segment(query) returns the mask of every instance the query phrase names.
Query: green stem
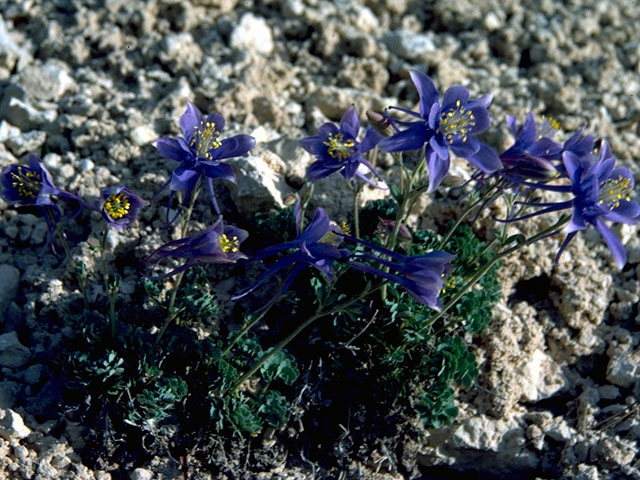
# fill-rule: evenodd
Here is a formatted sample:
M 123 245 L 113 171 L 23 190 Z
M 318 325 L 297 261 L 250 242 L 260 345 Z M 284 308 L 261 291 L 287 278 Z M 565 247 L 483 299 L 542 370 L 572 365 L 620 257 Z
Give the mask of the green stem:
M 287 345 L 301 332 L 314 322 L 320 318 L 338 313 L 364 298 L 369 294 L 379 289 L 382 285 L 371 288 L 367 284 L 367 288 L 356 297 L 341 304 L 325 312 L 322 312 L 323 304 L 320 304 L 316 310 L 316 313 L 310 317 L 296 328 L 293 332 L 280 342 L 261 358 L 229 388 L 221 393 L 221 396 L 233 392 L 249 378 L 253 375 L 271 358 L 275 355 Z
M 182 310 L 174 311 L 175 304 L 178 292 L 183 278 L 186 271 L 183 271 L 179 273 L 174 283 L 167 310 L 167 316 L 164 323 L 155 340 L 154 347 L 157 347 L 159 343 L 170 323 L 178 317 Z M 190 201 L 183 218 L 181 218 L 180 231 L 180 238 L 184 238 L 187 230 L 189 220 L 192 214 L 196 199 L 199 194 L 201 186 L 201 180 L 200 179 L 192 193 Z
M 470 280 L 450 299 L 429 323 L 420 329 L 418 333 L 429 327 L 439 319 L 472 287 L 499 261 L 524 246 L 527 246 L 560 229 L 569 222 L 570 217 L 566 215 L 562 215 L 556 223 L 544 230 L 520 243 L 497 254 L 486 264 L 472 276 Z M 444 325 L 438 330 L 433 333 L 434 337 L 442 333 L 447 329 L 459 323 L 460 319 L 457 318 Z M 490 245 L 498 241 L 495 238 Z
M 453 234 L 465 219 L 473 210 L 478 205 L 494 199 L 497 195 L 493 192 L 498 186 L 498 182 L 487 191 L 487 192 L 474 202 L 465 209 L 445 235 L 438 245 L 436 250 L 440 250 L 443 249 Z M 491 193 L 491 196 L 488 195 Z
M 252 320 L 244 325 L 240 331 L 233 337 L 229 344 L 222 352 L 223 356 L 229 353 L 234 345 L 250 330 L 258 323 L 259 323 L 266 314 L 270 309 L 272 305 L 277 302 L 274 300 L 263 309 L 261 313 Z
M 116 338 L 116 313 L 115 306 L 118 289 L 116 285 L 117 280 L 114 276 L 114 281 L 113 286 L 110 282 L 110 277 L 107 270 L 105 258 L 106 249 L 107 229 L 105 228 L 102 238 L 100 256 L 100 262 L 103 278 L 105 290 L 109 303 L 109 328 L 112 340 Z
M 65 252 L 65 254 L 69 261 L 73 270 L 79 285 L 83 299 L 85 310 L 89 310 L 89 302 L 87 293 L 86 289 L 87 283 L 86 271 L 84 274 L 80 274 L 79 267 L 76 263 L 73 258 L 68 244 L 64 235 L 60 230 L 59 224 L 56 228 L 56 233 Z
M 360 182 L 358 182 L 354 188 L 353 203 L 353 210 L 354 232 L 356 238 L 360 238 L 359 215 L 359 195 L 361 191 L 362 186 Z

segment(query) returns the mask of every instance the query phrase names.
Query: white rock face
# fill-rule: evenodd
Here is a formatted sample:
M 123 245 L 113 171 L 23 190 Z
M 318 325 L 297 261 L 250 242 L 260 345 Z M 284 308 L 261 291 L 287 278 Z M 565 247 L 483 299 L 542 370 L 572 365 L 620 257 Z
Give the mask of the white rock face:
M 607 353 L 610 358 L 607 368 L 607 380 L 616 385 L 626 388 L 632 386 L 638 379 L 638 367 L 640 363 L 640 350 L 632 351 L 629 344 L 623 344 L 612 346 L 608 349 Z
M 283 193 L 287 191 L 287 187 L 283 177 L 275 173 L 273 168 L 262 158 L 254 156 L 248 156 L 233 161 L 233 167 L 236 174 L 237 184 L 230 184 L 231 194 L 234 202 L 240 211 L 250 214 L 260 211 L 266 211 L 271 208 L 284 208 Z M 277 157 L 274 153 L 270 155 Z
M 270 28 L 265 20 L 250 13 L 247 13 L 242 16 L 238 25 L 233 29 L 230 39 L 230 46 L 235 49 L 240 50 L 246 50 L 261 54 L 270 54 L 274 49 L 274 43 L 272 33 Z
M 26 427 L 21 416 L 12 410 L 8 409 L 4 410 L 0 409 L 0 437 L 1 437 L 7 440 L 19 440 L 25 438 L 31 433 L 30 428 Z
M 516 378 L 520 378 L 521 396 L 526 401 L 533 402 L 550 397 L 565 385 L 565 379 L 558 364 L 548 355 L 544 352 L 540 350 L 535 350 L 531 355 L 526 356 L 516 368 Z
M 382 37 L 382 41 L 390 51 L 402 58 L 409 60 L 414 60 L 419 59 L 436 49 L 434 44 L 429 37 L 425 35 L 412 33 L 405 31 L 398 31 L 387 34 Z
M 55 101 L 60 99 L 64 94 L 68 90 L 75 86 L 75 82 L 69 75 L 66 69 L 57 64 L 47 63 L 43 65 L 31 65 L 21 72 L 20 77 L 20 83 L 32 97 L 42 100 Z

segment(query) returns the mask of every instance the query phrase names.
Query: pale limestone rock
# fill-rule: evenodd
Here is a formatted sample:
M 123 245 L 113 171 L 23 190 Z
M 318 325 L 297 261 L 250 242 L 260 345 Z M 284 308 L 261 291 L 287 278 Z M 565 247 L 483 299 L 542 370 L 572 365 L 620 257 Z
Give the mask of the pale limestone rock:
M 241 18 L 239 23 L 234 29 L 231 34 L 230 41 L 230 47 L 239 50 L 243 50 L 259 54 L 268 55 L 274 50 L 274 44 L 272 32 L 265 19 L 249 13 L 245 13 Z
M 233 160 L 233 167 L 236 174 L 236 184 L 229 184 L 232 197 L 239 210 L 245 213 L 251 214 L 261 211 L 267 211 L 271 208 L 284 208 L 283 196 L 286 195 L 287 187 L 283 177 L 274 172 L 267 162 L 259 157 L 249 155 L 249 156 Z M 274 162 L 273 153 L 270 162 Z
M 28 436 L 32 431 L 25 425 L 21 416 L 12 410 L 8 409 L 4 410 L 0 410 L 0 437 L 1 437 L 7 440 L 20 440 Z

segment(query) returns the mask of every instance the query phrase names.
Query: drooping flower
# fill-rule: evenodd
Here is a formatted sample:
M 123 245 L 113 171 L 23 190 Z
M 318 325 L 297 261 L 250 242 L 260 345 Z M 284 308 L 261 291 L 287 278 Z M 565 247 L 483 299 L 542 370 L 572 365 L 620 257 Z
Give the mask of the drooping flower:
M 300 146 L 318 159 L 308 168 L 307 177 L 312 182 L 328 176 L 335 172 L 339 172 L 345 178 L 351 180 L 356 176 L 366 182 L 377 187 L 375 183 L 368 179 L 359 169 L 361 164 L 372 172 L 378 179 L 383 180 L 371 164 L 364 158 L 364 154 L 375 147 L 383 137 L 371 127 L 367 128 L 361 143 L 357 139 L 360 127 L 360 123 L 356 106 L 351 106 L 343 115 L 339 127 L 329 121 L 320 127 L 317 135 L 304 138 L 300 140 Z
M 113 186 L 115 187 L 103 188 L 101 192 L 100 212 L 108 225 L 119 231 L 130 225 L 135 221 L 139 210 L 147 204 L 144 200 L 123 186 Z
M 255 139 L 248 135 L 237 135 L 224 139 L 220 139 L 220 133 L 226 124 L 223 117 L 217 113 L 211 113 L 205 118 L 196 106 L 188 101 L 186 111 L 180 119 L 180 125 L 184 138 L 159 138 L 154 144 L 160 155 L 181 163 L 175 168 L 168 183 L 164 185 L 160 191 L 169 186 L 171 191 L 169 202 L 170 204 L 174 193 L 180 191 L 185 191 L 182 206 L 187 204 L 198 181 L 202 176 L 206 179 L 212 203 L 217 213 L 220 214 L 213 189 L 212 178 L 223 178 L 235 183 L 235 174 L 233 169 L 229 164 L 221 162 L 221 160 L 242 156 L 254 147 Z
M 299 232 L 300 218 L 299 202 L 296 206 L 296 227 L 297 235 L 294 240 L 262 249 L 256 253 L 252 260 L 261 260 L 291 250 L 292 252 L 277 260 L 262 274 L 250 288 L 232 299 L 238 299 L 243 297 L 254 290 L 269 278 L 284 269 L 293 266 L 281 286 L 278 294 L 274 296 L 275 300 L 288 289 L 302 271 L 311 266 L 319 270 L 330 282 L 333 277 L 333 262 L 347 258 L 351 253 L 347 250 L 338 248 L 337 244 L 340 238 L 337 234 L 342 232 L 339 226 L 332 223 L 322 208 L 318 207 L 314 213 L 312 220 L 304 231 Z
M 538 184 L 527 182 L 527 186 L 550 191 L 569 193 L 573 194 L 573 198 L 567 201 L 543 203 L 517 202 L 522 205 L 544 208 L 535 212 L 500 221 L 513 222 L 523 220 L 543 214 L 572 208 L 572 216 L 564 231 L 567 235 L 556 256 L 557 261 L 578 231 L 586 229 L 590 223 L 597 229 L 607 244 L 620 268 L 626 263 L 626 250 L 615 234 L 605 225 L 604 220 L 629 224 L 640 224 L 640 203 L 631 199 L 634 183 L 633 174 L 626 167 L 615 167 L 616 160 L 607 141 L 602 140 L 598 159 L 594 164 L 591 153 L 580 157 L 567 150 L 562 155 L 564 168 L 572 185 L 553 185 L 542 182 Z
M 81 210 L 83 203 L 79 197 L 55 186 L 50 174 L 38 156 L 30 154 L 28 158 L 29 166 L 17 164 L 12 164 L 4 168 L 1 175 L 2 181 L 2 195 L 4 199 L 20 206 L 32 205 L 39 209 L 48 226 L 47 246 L 51 241 L 56 228 L 62 217 L 62 213 L 58 205 L 54 202 L 54 198 L 73 202 L 77 208 L 70 218 L 75 217 Z
M 457 257 L 444 251 L 433 251 L 424 255 L 414 256 L 409 256 L 398 253 L 377 245 L 349 236 L 344 237 L 363 245 L 377 252 L 382 255 L 375 255 L 368 252 L 360 253 L 350 259 L 349 265 L 366 273 L 383 278 L 401 285 L 416 300 L 436 310 L 440 310 L 443 306 L 438 294 L 442 291 L 444 278 L 453 268 L 452 261 Z M 361 262 L 357 259 L 364 259 L 376 262 L 387 268 L 383 270 Z M 391 260 L 383 258 L 388 256 Z
M 500 159 L 492 149 L 475 138 L 475 134 L 485 131 L 490 125 L 489 113 L 487 109 L 492 99 L 491 93 L 475 100 L 469 100 L 469 90 L 462 86 L 453 86 L 445 92 L 440 103 L 440 95 L 428 76 L 413 69 L 410 73 L 419 95 L 419 113 L 399 107 L 392 107 L 418 119 L 418 121 L 394 123 L 408 127 L 381 141 L 378 146 L 383 151 L 394 152 L 418 150 L 424 147 L 429 171 L 429 192 L 438 187 L 448 172 L 450 164 L 450 151 L 456 155 L 466 159 L 480 170 L 486 173 L 494 172 L 502 167 Z
M 220 217 L 215 223 L 203 231 L 192 236 L 168 242 L 157 249 L 143 262 L 154 266 L 164 258 L 181 258 L 187 260 L 185 264 L 165 274 L 160 275 L 153 278 L 166 278 L 199 264 L 227 264 L 234 263 L 248 257 L 240 251 L 240 245 L 248 236 L 248 232 L 231 225 L 225 225 Z
M 595 226 L 609 247 L 618 266 L 622 268 L 626 262 L 626 251 L 622 243 L 602 220 L 631 224 L 640 223 L 640 204 L 631 198 L 634 185 L 634 179 L 630 170 L 624 167 L 615 167 L 616 160 L 607 141 L 602 141 L 598 161 L 594 164 L 586 157 L 579 157 L 570 151 L 563 153 L 563 162 L 568 175 L 572 182 L 571 190 L 574 195 L 572 202 L 573 211 L 571 219 L 565 230 L 567 235 L 556 257 L 557 261 L 569 243 L 578 231 L 586 229 L 589 224 Z
M 552 140 L 556 129 L 547 121 L 537 125 L 533 113 L 529 112 L 526 117 L 523 125 L 519 130 L 515 117 L 508 115 L 507 120 L 515 139 L 515 143 L 499 156 L 504 166 L 500 174 L 507 175 L 516 182 L 521 179 L 537 179 L 542 180 L 551 179 L 559 175 L 556 166 L 551 160 L 561 158 L 562 147 Z

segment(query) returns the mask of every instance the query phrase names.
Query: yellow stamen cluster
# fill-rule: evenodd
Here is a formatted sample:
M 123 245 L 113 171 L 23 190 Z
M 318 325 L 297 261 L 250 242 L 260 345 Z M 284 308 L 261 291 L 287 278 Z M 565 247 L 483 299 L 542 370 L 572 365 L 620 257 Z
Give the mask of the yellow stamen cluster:
M 340 227 L 345 235 L 350 235 L 351 233 L 350 227 L 346 221 L 342 221 L 340 225 Z
M 537 140 L 545 137 L 553 139 L 555 132 L 561 130 L 561 126 L 559 122 L 552 117 L 548 117 L 541 115 L 542 122 L 536 126 Z
M 218 242 L 220 247 L 224 253 L 237 253 L 239 250 L 239 240 L 237 236 L 233 236 L 230 240 L 226 234 L 222 234 Z
M 343 134 L 341 133 L 334 134 L 330 133 L 327 141 L 322 143 L 328 147 L 328 154 L 333 158 L 337 158 L 340 162 L 353 154 L 353 148 L 355 147 L 355 143 L 353 139 L 344 140 Z
M 130 203 L 128 197 L 123 193 L 109 195 L 104 204 L 104 208 L 107 213 L 111 218 L 115 219 L 119 219 L 125 216 L 129 212 L 130 208 Z
M 457 286 L 457 280 L 455 276 L 450 276 L 444 283 L 441 292 L 442 294 L 446 293 L 447 289 L 452 290 Z
M 17 173 L 10 173 L 12 180 L 11 186 L 17 189 L 18 195 L 23 198 L 33 199 L 36 198 L 42 187 L 42 180 L 39 174 L 32 170 L 23 168 L 22 166 L 17 166 Z
M 605 180 L 600 183 L 599 199 L 598 203 L 607 206 L 610 210 L 619 207 L 621 200 L 631 201 L 631 191 L 630 178 L 619 175 L 617 179 L 611 178 Z
M 207 122 L 201 121 L 199 125 L 194 126 L 195 132 L 193 137 L 190 142 L 190 147 L 195 147 L 195 152 L 197 156 L 211 160 L 212 158 L 210 150 L 219 148 L 221 146 L 221 142 L 219 139 L 220 132 L 216 130 L 216 125 L 212 122 Z
M 467 135 L 476 124 L 475 117 L 471 111 L 462 106 L 460 100 L 458 100 L 454 109 L 441 113 L 441 118 L 439 127 L 437 131 L 442 133 L 450 144 L 452 144 L 454 140 L 454 136 L 460 137 L 464 143 L 467 141 Z

